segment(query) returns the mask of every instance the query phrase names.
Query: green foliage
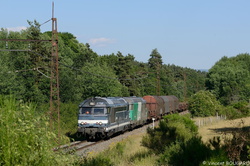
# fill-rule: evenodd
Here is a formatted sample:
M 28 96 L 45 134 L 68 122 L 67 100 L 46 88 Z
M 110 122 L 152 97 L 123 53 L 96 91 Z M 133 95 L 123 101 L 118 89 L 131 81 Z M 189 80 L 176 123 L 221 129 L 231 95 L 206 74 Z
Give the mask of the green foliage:
M 216 99 L 214 95 L 208 91 L 200 91 L 193 95 L 192 95 L 190 99 L 189 100 L 189 109 L 193 116 L 198 116 L 202 117 L 207 116 L 214 116 L 219 109 L 220 108 L 220 104 Z
M 239 102 L 231 104 L 233 108 L 237 109 L 238 111 L 239 113 L 240 111 L 241 117 L 246 117 L 250 115 L 250 109 L 247 102 L 245 101 L 239 101 Z
M 96 96 L 121 96 L 122 85 L 120 83 L 116 78 L 115 80 L 116 77 L 112 70 L 105 64 L 101 65 L 102 64 L 87 63 L 82 69 L 82 73 L 78 75 L 75 81 L 76 81 L 75 88 L 77 89 L 77 93 L 74 95 L 79 95 L 74 99 L 77 101 L 81 101 L 89 97 Z
M 153 49 L 150 55 L 149 62 L 145 63 L 136 61 L 133 55 L 129 54 L 125 56 L 121 53 L 99 56 L 91 49 L 89 43 L 83 44 L 78 42 L 76 38 L 73 34 L 66 32 L 58 33 L 59 60 L 60 62 L 59 68 L 60 98 L 62 102 L 73 102 L 78 103 L 88 97 L 97 95 L 100 96 L 134 96 L 155 95 L 157 86 L 156 79 L 160 80 L 160 93 L 163 95 L 175 95 L 183 100 L 198 90 L 200 86 L 204 85 L 204 74 L 197 71 L 172 65 L 167 65 L 163 64 L 161 56 L 157 49 Z M 0 52 L 1 56 L 0 62 L 1 66 L 0 77 L 8 79 L 2 79 L 0 86 L 1 87 L 0 94 L 14 94 L 21 100 L 35 102 L 40 104 L 48 102 L 50 93 L 50 67 L 51 43 L 47 42 L 38 42 L 26 43 L 13 41 L 8 43 L 0 42 L 0 48 L 17 49 L 31 50 L 27 52 L 9 51 L 11 52 Z M 40 24 L 36 21 L 28 21 L 30 27 L 26 30 L 19 32 L 9 32 L 5 29 L 1 29 L 0 34 L 0 38 L 15 39 L 32 39 L 36 40 L 43 39 L 47 40 L 51 39 L 52 32 L 47 32 L 41 33 Z M 183 73 L 186 73 L 187 77 L 184 78 Z M 105 87 L 102 85 L 109 85 Z
M 116 164 L 112 163 L 112 162 L 109 158 L 108 156 L 104 155 L 97 155 L 99 156 L 88 158 L 84 157 L 80 162 L 79 160 L 79 165 L 82 166 L 113 166 Z
M 49 124 L 47 118 L 43 116 L 37 114 L 34 105 L 30 104 L 30 105 L 20 102 L 16 102 L 13 97 L 4 97 L 0 96 L 0 134 L 0 165 L 58 165 L 65 164 L 70 161 L 65 161 L 68 159 L 66 155 L 64 160 L 60 159 L 58 155 L 51 150 L 55 147 L 55 140 L 58 139 L 55 134 L 49 131 Z
M 250 96 L 250 70 L 249 66 L 250 62 L 250 55 L 248 54 L 240 54 L 235 57 L 228 58 L 226 57 L 221 58 L 221 60 L 216 63 L 209 71 L 207 78 L 206 85 L 209 90 L 213 91 L 213 92 L 220 101 L 221 103 L 225 105 L 242 100 L 248 101 L 248 100 Z
M 193 136 L 197 135 L 198 128 L 197 127 L 192 120 L 186 117 L 181 116 L 177 114 L 171 114 L 173 115 L 168 115 L 164 117 L 164 120 L 159 121 L 159 126 L 154 129 L 150 128 L 147 129 L 147 135 L 143 137 L 142 141 L 142 145 L 152 150 L 156 153 L 162 153 L 165 149 L 167 145 L 168 147 L 171 143 L 176 142 L 185 142 L 192 138 Z
M 89 44 L 87 43 L 85 47 L 82 49 L 80 49 L 80 51 L 78 55 L 73 59 L 74 63 L 74 67 L 78 69 L 80 69 L 87 63 L 93 63 L 97 61 L 98 55 L 91 49 Z
M 166 147 L 166 148 L 164 152 L 161 156 L 158 162 L 159 165 L 167 165 L 184 166 L 182 165 L 188 166 L 199 165 L 211 155 L 211 150 L 202 142 L 200 137 L 198 137 L 194 136 L 186 142 L 175 142 Z
M 155 71 L 160 69 L 163 62 L 162 61 L 162 57 L 161 55 L 156 48 L 154 49 L 153 49 L 150 55 L 150 57 L 148 61 L 149 67 L 153 69 Z
M 60 116 L 61 122 L 60 120 L 61 133 L 66 135 L 70 135 L 74 134 L 77 130 L 77 126 L 78 112 L 78 105 L 68 102 L 70 103 L 61 103 L 60 106 Z
M 118 155 L 122 156 L 124 153 L 125 144 L 123 143 L 119 143 L 121 142 L 117 143 L 115 147 L 115 151 L 116 151 Z
M 250 114 L 250 109 L 247 102 L 243 101 L 239 101 L 241 102 L 238 102 L 231 104 L 227 106 L 220 106 L 218 109 L 218 113 L 221 115 L 226 115 L 227 119 L 235 119 L 249 116 Z

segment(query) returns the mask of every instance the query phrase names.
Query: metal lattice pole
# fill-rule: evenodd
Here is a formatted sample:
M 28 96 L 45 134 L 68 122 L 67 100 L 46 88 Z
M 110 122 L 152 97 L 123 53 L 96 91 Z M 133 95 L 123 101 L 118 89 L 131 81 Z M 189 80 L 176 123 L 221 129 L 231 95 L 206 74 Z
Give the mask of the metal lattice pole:
M 57 24 L 57 20 L 58 19 L 54 18 L 54 5 L 53 3 L 52 14 L 52 40 L 51 38 L 52 46 L 51 65 L 51 69 L 50 92 L 50 124 L 53 130 L 55 127 L 56 124 L 57 126 L 58 138 L 60 141 L 60 111 L 59 106 L 60 106 L 59 87 L 59 64 L 58 59 L 59 61 L 58 52 L 58 39 Z

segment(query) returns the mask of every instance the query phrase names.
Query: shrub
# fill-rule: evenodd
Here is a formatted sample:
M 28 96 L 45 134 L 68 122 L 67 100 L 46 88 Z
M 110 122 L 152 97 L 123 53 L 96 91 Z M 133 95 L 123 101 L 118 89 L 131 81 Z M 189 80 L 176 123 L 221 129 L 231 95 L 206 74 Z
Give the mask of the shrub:
M 114 166 L 114 165 L 108 157 L 103 155 L 98 155 L 95 157 L 88 157 L 90 158 L 84 157 L 83 159 L 80 163 L 79 165 L 84 166 Z
M 248 147 L 250 144 L 250 131 L 249 127 L 245 127 L 232 131 L 228 137 L 228 133 L 225 134 L 224 145 L 221 147 L 227 152 L 228 156 L 231 161 L 247 161 L 248 159 L 249 152 Z
M 21 102 L 16 102 L 13 97 L 8 97 L 10 98 L 0 96 L 0 147 L 0 165 L 51 165 L 59 165 L 63 163 L 67 163 L 67 158 L 62 159 L 55 153 L 51 150 L 55 147 L 55 140 L 58 139 L 54 133 L 49 131 L 49 126 L 48 119 L 44 116 L 37 116 L 36 111 L 34 105 L 30 104 L 25 104 Z
M 168 165 L 183 166 L 183 165 L 188 166 L 198 165 L 202 163 L 202 161 L 203 161 L 210 157 L 211 153 L 211 150 L 202 142 L 200 137 L 198 137 L 194 136 L 186 142 L 175 142 L 166 147 L 165 151 L 164 152 L 161 156 L 158 163 L 160 164 L 158 165 L 164 165 L 164 164 Z
M 206 116 L 211 116 L 215 115 L 220 106 L 220 104 L 216 99 L 214 95 L 208 91 L 204 91 L 202 90 L 191 96 L 191 97 L 189 100 L 189 109 L 193 116 L 205 117 Z
M 160 153 L 164 152 L 165 148 L 171 144 L 173 142 L 185 142 L 192 138 L 193 136 L 197 135 L 198 128 L 197 127 L 192 120 L 186 117 L 178 115 L 179 114 L 171 114 L 173 115 L 168 115 L 164 117 L 164 119 L 159 122 L 159 126 L 154 129 L 150 128 L 147 129 L 147 135 L 142 138 L 142 145 L 152 150 L 156 153 Z
M 68 103 L 61 103 L 60 106 L 60 117 L 61 121 L 60 122 L 62 131 L 62 135 L 63 134 L 71 135 L 77 132 L 77 127 L 78 109 L 78 104 L 70 103 L 70 102 Z

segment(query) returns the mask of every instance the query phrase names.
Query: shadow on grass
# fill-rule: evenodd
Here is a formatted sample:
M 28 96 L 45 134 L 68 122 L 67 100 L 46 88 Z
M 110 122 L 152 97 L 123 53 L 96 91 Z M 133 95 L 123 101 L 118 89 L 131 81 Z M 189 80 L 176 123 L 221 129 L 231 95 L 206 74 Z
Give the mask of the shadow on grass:
M 247 127 L 241 127 L 243 128 L 237 127 L 226 127 L 222 128 L 210 129 L 208 130 L 211 130 L 217 133 L 226 133 L 239 132 L 243 132 L 241 131 L 246 132 L 248 132 L 246 131 L 250 132 L 250 126 L 245 126 Z

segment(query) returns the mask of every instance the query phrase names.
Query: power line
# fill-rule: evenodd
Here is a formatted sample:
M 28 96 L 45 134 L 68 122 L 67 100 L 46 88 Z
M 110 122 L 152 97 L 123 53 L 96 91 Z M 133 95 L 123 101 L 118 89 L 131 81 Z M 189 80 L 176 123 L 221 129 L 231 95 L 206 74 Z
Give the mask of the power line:
M 27 52 L 31 50 L 27 50 L 17 49 L 0 49 L 0 51 L 4 51 L 8 52 L 6 51 L 11 52 Z
M 0 41 L 16 41 L 29 42 L 50 42 L 53 40 L 42 40 L 28 39 L 0 39 Z
M 39 25 L 41 26 L 51 21 L 51 19 L 48 20 L 41 24 Z

